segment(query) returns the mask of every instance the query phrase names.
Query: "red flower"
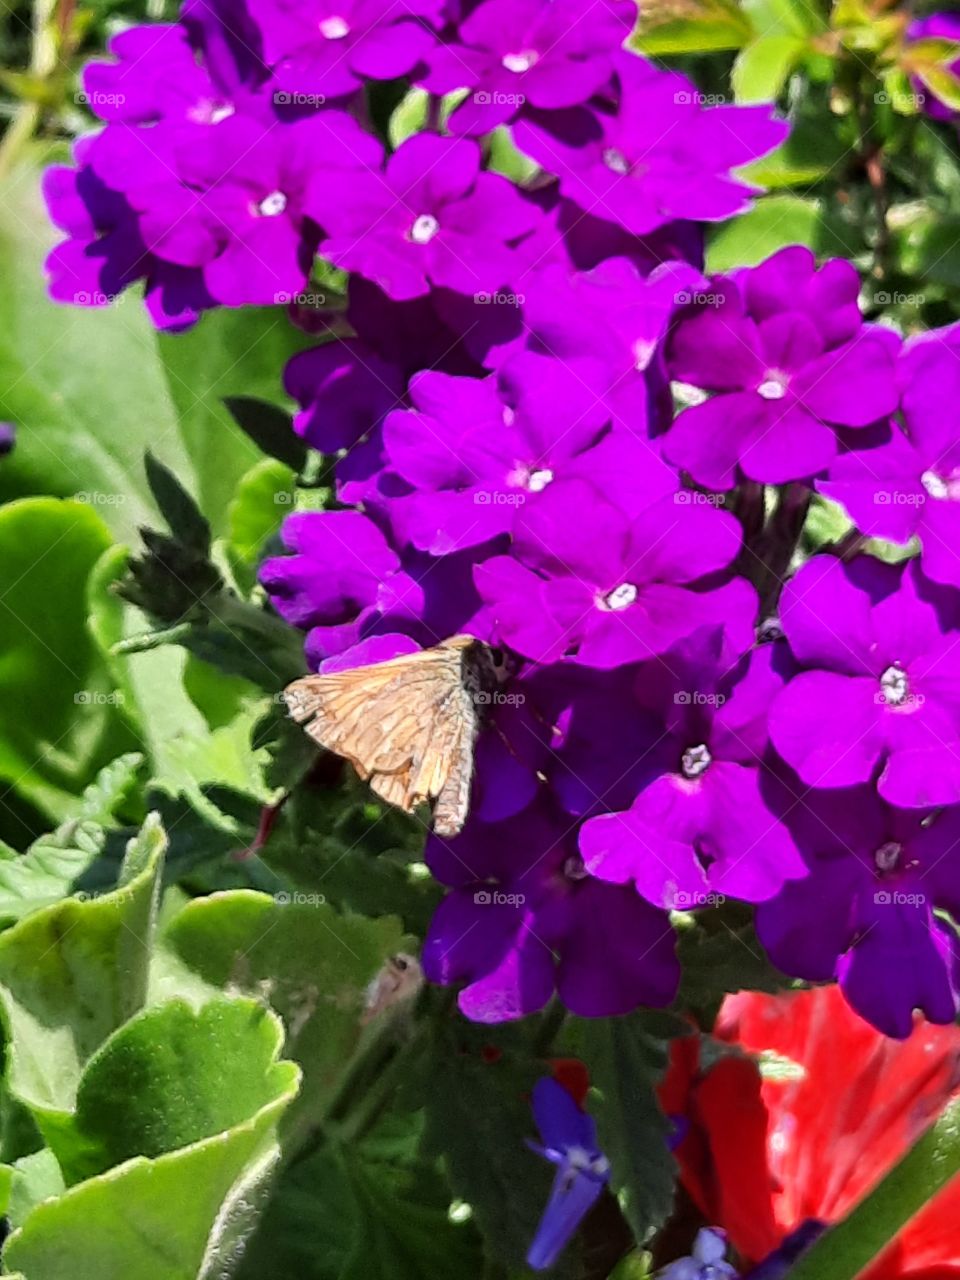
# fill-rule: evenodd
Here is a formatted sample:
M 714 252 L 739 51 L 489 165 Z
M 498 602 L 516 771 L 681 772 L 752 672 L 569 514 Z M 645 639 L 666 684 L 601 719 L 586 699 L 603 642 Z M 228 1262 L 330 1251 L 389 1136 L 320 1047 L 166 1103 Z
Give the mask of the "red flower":
M 660 1094 L 667 1113 L 687 1115 L 691 1128 L 677 1150 L 683 1184 L 708 1221 L 726 1229 L 734 1246 L 747 1262 L 758 1262 L 805 1220 L 835 1221 L 843 1217 L 883 1177 L 960 1089 L 960 1029 L 919 1023 L 907 1041 L 888 1040 L 851 1011 L 835 986 L 773 996 L 745 992 L 724 1001 L 714 1035 L 750 1055 L 724 1054 L 709 1066 L 701 1062 L 700 1042 L 694 1036 L 674 1043 L 671 1068 Z M 919 1213 L 864 1275 L 862 1280 L 960 1280 L 960 1178 L 956 1178 Z

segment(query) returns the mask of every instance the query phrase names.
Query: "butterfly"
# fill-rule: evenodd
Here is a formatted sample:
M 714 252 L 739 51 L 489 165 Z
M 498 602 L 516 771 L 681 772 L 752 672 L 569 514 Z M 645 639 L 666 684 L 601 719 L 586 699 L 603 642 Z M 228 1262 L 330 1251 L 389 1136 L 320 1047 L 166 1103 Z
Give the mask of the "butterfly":
M 424 802 L 434 802 L 433 827 L 438 836 L 451 837 L 460 832 L 468 814 L 473 773 L 473 753 L 485 710 L 504 674 L 494 650 L 469 635 L 455 635 L 436 646 L 376 664 L 300 678 L 286 687 L 284 698 L 291 715 L 319 745 L 347 759 L 379 797 L 409 813 Z

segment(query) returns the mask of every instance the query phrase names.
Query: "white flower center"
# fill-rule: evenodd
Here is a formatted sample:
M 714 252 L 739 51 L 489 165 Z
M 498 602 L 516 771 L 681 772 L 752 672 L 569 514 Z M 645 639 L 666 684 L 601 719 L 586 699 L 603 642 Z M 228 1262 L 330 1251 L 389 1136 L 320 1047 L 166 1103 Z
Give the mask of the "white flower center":
M 530 474 L 527 484 L 528 490 L 535 493 L 540 492 L 546 488 L 554 479 L 554 472 L 547 468 L 534 471 Z
M 712 758 L 706 745 L 701 744 L 684 750 L 681 760 L 681 767 L 683 775 L 689 779 L 694 779 L 699 777 L 705 772 L 712 762 Z
M 613 171 L 619 174 L 624 175 L 628 173 L 630 167 L 627 159 L 623 152 L 615 148 L 611 147 L 604 150 L 603 155 L 603 160 L 606 166 Z
M 631 606 L 637 598 L 638 590 L 634 584 L 628 583 L 622 583 L 606 595 L 602 601 L 602 606 L 613 611 L 621 611 Z
M 216 124 L 235 115 L 235 108 L 232 104 L 226 103 L 211 106 L 208 117 L 209 123 Z
M 577 855 L 572 855 L 566 859 L 563 867 L 564 875 L 569 879 L 577 881 L 587 878 L 588 873 L 581 858 Z
M 428 244 L 439 231 L 439 221 L 431 214 L 422 214 L 416 218 L 410 233 L 411 240 L 419 244 Z
M 935 471 L 929 470 L 923 473 L 921 477 L 921 483 L 929 495 L 935 499 L 942 500 L 950 498 L 950 488 L 947 482 Z
M 540 55 L 537 51 L 530 50 L 514 53 L 509 53 L 503 56 L 502 65 L 509 71 L 519 73 L 527 71 L 537 63 Z
M 574 1169 L 589 1172 L 599 1177 L 605 1176 L 609 1170 L 609 1161 L 602 1155 L 595 1155 L 586 1149 L 579 1146 L 570 1146 L 566 1152 L 566 1159 L 569 1166 Z
M 766 400 L 780 400 L 786 395 L 786 380 L 782 374 L 772 373 L 757 387 L 758 394 Z
M 282 192 L 277 190 L 264 197 L 257 207 L 261 215 L 269 217 L 276 216 L 283 213 L 287 206 L 287 196 Z
M 883 672 L 880 679 L 881 695 L 881 701 L 888 705 L 899 706 L 905 702 L 909 693 L 907 674 L 899 665 L 893 664 Z
M 339 16 L 331 16 L 322 20 L 319 25 L 320 34 L 326 39 L 333 40 L 341 39 L 349 34 L 350 28 L 345 19 Z
M 897 868 L 902 852 L 902 844 L 891 840 L 879 847 L 875 853 L 875 864 L 880 872 L 889 872 Z

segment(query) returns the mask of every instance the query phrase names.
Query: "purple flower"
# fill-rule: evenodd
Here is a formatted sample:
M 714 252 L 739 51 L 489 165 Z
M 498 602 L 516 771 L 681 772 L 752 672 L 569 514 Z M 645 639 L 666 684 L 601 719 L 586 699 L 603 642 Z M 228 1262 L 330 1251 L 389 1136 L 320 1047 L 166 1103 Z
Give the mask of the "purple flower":
M 259 574 L 277 612 L 288 622 L 307 631 L 306 648 L 307 663 L 315 670 L 331 657 L 342 653 L 370 638 L 400 633 L 415 640 L 414 646 L 435 644 L 464 629 L 488 639 L 480 617 L 481 607 L 471 576 L 475 561 L 469 554 L 447 557 L 441 566 L 430 557 L 408 552 L 401 557 L 372 519 L 357 510 L 294 514 L 283 523 L 283 541 L 294 554 L 267 559 Z
M 297 354 L 289 361 L 284 372 L 284 388 L 302 407 L 294 419 L 295 431 L 313 447 L 330 454 L 352 447 L 381 424 L 387 413 L 403 400 L 404 382 L 400 369 L 382 359 L 358 339 L 336 340 Z
M 265 58 L 271 65 L 278 90 L 273 99 L 280 104 L 296 100 L 300 96 L 313 105 L 357 91 L 366 79 L 385 80 L 409 74 L 424 60 L 435 40 L 433 29 L 442 20 L 443 0 L 250 0 L 250 10 L 262 33 Z
M 45 263 L 50 295 L 55 301 L 74 305 L 100 307 L 108 305 L 128 287 L 142 278 L 145 282 L 145 305 L 157 328 L 182 329 L 194 324 L 203 310 L 216 305 L 198 271 L 165 262 L 149 252 L 140 235 L 136 215 L 124 197 L 106 187 L 86 163 L 90 142 L 77 143 L 75 153 L 81 167 L 51 166 L 43 176 L 43 192 L 50 218 L 69 237 L 53 248 Z
M 415 375 L 409 390 L 415 409 L 390 413 L 384 427 L 384 450 L 389 465 L 415 492 L 390 504 L 390 517 L 399 534 L 418 548 L 439 554 L 482 543 L 511 530 L 520 511 L 536 505 L 540 494 L 561 480 L 579 476 L 628 504 L 637 487 L 633 477 L 643 471 L 645 495 L 675 493 L 677 475 L 662 462 L 653 446 L 624 432 L 608 434 L 603 404 L 569 366 L 540 355 L 525 353 L 516 356 L 496 374 L 482 380 L 428 372 Z
M 159 255 L 186 265 L 202 267 L 209 292 L 226 306 L 284 303 L 305 286 L 318 236 L 307 221 L 314 187 L 325 188 L 347 180 L 347 173 L 361 174 L 364 166 L 379 162 L 380 146 L 346 114 L 331 112 L 279 127 L 236 115 L 213 127 L 177 137 L 174 160 L 183 186 L 173 192 L 148 187 L 130 197 L 141 210 L 141 226 L 149 246 Z
M 517 1018 L 543 1007 L 556 989 L 565 1006 L 581 1017 L 607 1016 L 628 1012 L 642 1003 L 662 1008 L 675 997 L 679 975 L 669 918 L 629 889 L 603 883 L 587 875 L 576 849 L 576 832 L 569 819 L 543 800 L 509 821 L 490 825 L 473 819 L 457 839 L 447 842 L 429 836 L 425 856 L 435 876 L 453 888 L 434 915 L 424 944 L 423 961 L 427 977 L 442 984 L 466 983 L 458 998 L 461 1011 L 474 1021 L 493 1022 Z
M 936 582 L 960 587 L 960 411 L 956 408 L 960 394 L 960 366 L 949 341 L 957 326 L 907 342 L 900 360 L 905 433 L 894 423 L 884 430 L 876 447 L 859 447 L 860 436 L 854 437 L 850 449 L 836 457 L 825 480 L 818 481 L 818 490 L 843 506 L 862 534 L 903 543 L 918 535 L 922 544 L 924 573 Z M 875 444 L 870 437 L 863 444 Z
M 730 171 L 762 156 L 785 139 L 788 125 L 774 118 L 769 107 L 702 106 L 695 85 L 678 73 L 661 71 L 640 57 L 624 52 L 616 58 L 621 97 L 616 112 L 592 111 L 584 106 L 550 113 L 529 112 L 515 124 L 516 144 L 549 172 L 558 174 L 562 192 L 582 209 L 643 235 L 676 218 L 710 221 L 724 219 L 746 209 L 758 189 L 733 177 Z
M 543 1145 L 530 1144 L 532 1148 L 557 1167 L 551 1195 L 527 1255 L 527 1265 L 534 1270 L 544 1270 L 552 1267 L 609 1181 L 609 1163 L 598 1147 L 595 1123 L 557 1080 L 547 1076 L 535 1084 L 532 1095 L 532 1108 Z
M 860 281 L 852 265 L 833 259 L 817 271 L 811 251 L 792 245 L 732 279 L 714 279 L 702 301 L 679 320 L 667 353 L 671 378 L 717 394 L 680 414 L 664 440 L 665 455 L 707 488 L 731 489 L 739 474 L 767 484 L 807 478 L 829 465 L 837 450 L 835 426 L 863 428 L 894 412 L 898 401 L 894 363 L 899 341 L 892 331 L 863 326 L 855 303 Z
M 167 118 L 205 122 L 233 112 L 233 103 L 217 94 L 206 71 L 198 62 L 184 26 L 156 24 L 131 27 L 111 37 L 106 46 L 116 62 L 89 62 L 83 72 L 84 100 L 101 120 L 136 123 L 152 123 Z
M 631 517 L 599 496 L 598 491 L 581 479 L 558 481 L 517 512 L 512 555 L 492 558 L 476 568 L 476 581 L 482 597 L 489 604 L 502 641 L 517 652 L 538 662 L 551 662 L 571 652 L 585 665 L 606 669 L 658 655 L 703 625 L 719 602 L 692 589 L 697 582 L 730 566 L 741 546 L 741 527 L 732 517 L 705 504 L 684 502 L 690 494 L 663 495 L 645 489 L 645 472 L 634 474 L 636 514 Z
M 534 350 L 545 350 L 567 364 L 603 401 L 614 422 L 636 434 L 644 432 L 653 416 L 649 403 L 656 388 L 650 376 L 658 370 L 661 345 L 673 312 L 706 283 L 700 272 L 685 262 L 666 262 L 644 277 L 632 261 L 619 256 L 602 262 L 592 270 L 578 274 L 563 266 L 550 266 L 525 283 L 524 321 L 530 332 L 529 343 Z
M 700 633 L 682 652 L 674 652 L 642 669 L 638 679 L 640 700 L 660 707 L 664 728 L 660 755 L 666 756 L 665 769 L 641 790 L 628 811 L 590 818 L 581 829 L 580 848 L 588 871 L 614 883 L 631 883 L 654 905 L 683 910 L 714 903 L 725 894 L 756 902 L 773 896 L 786 880 L 806 873 L 774 791 L 761 763 L 767 747 L 766 708 L 784 682 L 776 670 L 773 644 L 757 649 L 735 674 L 722 670 L 720 636 L 715 632 Z
M 960 1009 L 960 949 L 955 929 L 935 914 L 938 910 L 957 918 L 960 897 L 960 810 L 954 808 L 934 814 L 898 811 L 883 803 L 869 787 L 807 794 L 798 808 L 797 838 L 810 866 L 808 878 L 787 884 L 776 898 L 757 908 L 757 932 L 772 960 L 786 972 L 813 982 L 838 980 L 851 1007 L 886 1035 L 905 1039 L 913 1029 L 915 1008 L 935 1023 L 950 1024 Z
M 579 0 L 485 0 L 459 25 L 458 42 L 437 47 L 427 58 L 430 71 L 422 82 L 432 92 L 444 94 L 463 87 L 473 90 L 451 118 L 450 125 L 455 133 L 482 134 L 512 119 L 524 104 L 545 109 L 570 107 L 585 102 L 611 79 L 614 55 L 629 34 L 636 20 L 635 6 L 624 0 L 604 0 L 586 9 Z
M 778 694 L 770 710 L 770 736 L 776 749 L 808 786 L 838 788 L 868 782 L 878 774 L 879 793 L 891 803 L 912 809 L 960 802 L 960 649 L 957 644 L 957 607 L 953 595 L 924 581 L 917 561 L 900 572 L 864 556 L 848 565 L 823 554 L 808 561 L 785 587 L 781 602 L 781 623 L 792 652 L 803 670 Z
M 7 456 L 13 451 L 16 441 L 16 428 L 14 424 L 9 422 L 0 422 L 0 457 Z
M 660 1280 L 736 1280 L 740 1273 L 730 1263 L 726 1262 L 727 1244 L 725 1233 L 716 1228 L 701 1228 L 697 1233 L 690 1256 L 673 1262 L 658 1274 Z
M 472 142 L 422 133 L 406 140 L 389 159 L 384 172 L 354 173 L 346 183 L 315 184 L 307 210 L 328 232 L 320 250 L 335 264 L 378 283 L 392 299 L 403 300 L 424 295 L 433 285 L 469 295 L 493 292 L 508 284 L 512 271 L 511 245 L 532 231 L 543 215 L 537 205 L 523 197 L 514 185 L 499 175 L 480 171 L 481 150 Z

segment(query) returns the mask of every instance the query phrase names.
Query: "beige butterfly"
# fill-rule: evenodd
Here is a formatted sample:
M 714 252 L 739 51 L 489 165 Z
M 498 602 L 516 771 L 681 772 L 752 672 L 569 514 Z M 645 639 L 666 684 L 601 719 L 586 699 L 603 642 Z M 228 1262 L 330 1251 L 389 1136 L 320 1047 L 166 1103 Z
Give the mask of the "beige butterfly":
M 473 754 L 484 711 L 503 675 L 491 648 L 470 636 L 457 635 L 432 648 L 367 666 L 300 678 L 285 688 L 285 700 L 290 713 L 319 745 L 347 759 L 378 796 L 408 812 L 424 802 L 434 801 L 433 827 L 437 834 L 448 838 L 460 832 L 468 814 L 473 773 Z

